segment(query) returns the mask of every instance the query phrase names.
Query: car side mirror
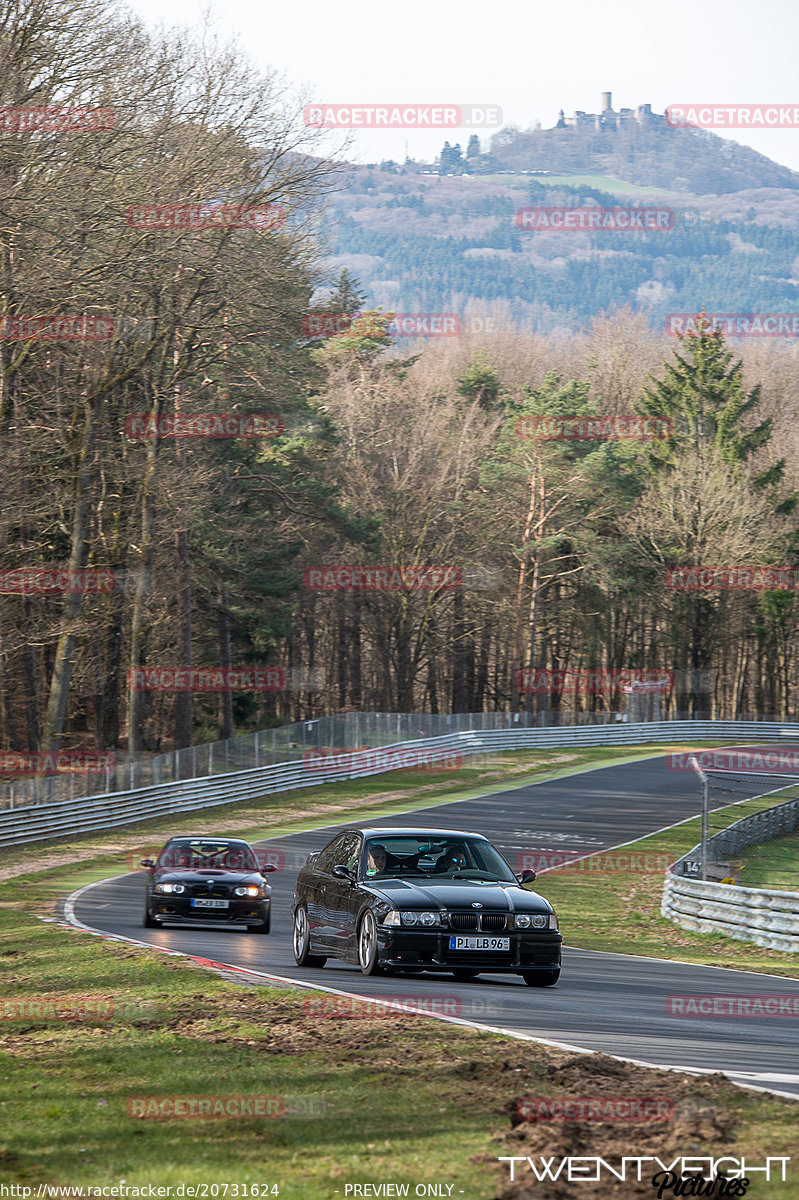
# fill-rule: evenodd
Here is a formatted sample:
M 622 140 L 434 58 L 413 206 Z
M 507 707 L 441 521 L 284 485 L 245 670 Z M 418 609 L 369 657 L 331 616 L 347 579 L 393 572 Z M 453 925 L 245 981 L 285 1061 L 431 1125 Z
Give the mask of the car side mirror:
M 536 874 L 534 870 L 527 869 L 518 874 L 517 878 L 520 884 L 523 885 L 536 879 Z
M 153 868 L 155 865 L 155 861 L 149 858 L 144 859 L 140 860 L 140 866 L 147 868 Z
M 339 864 L 341 865 L 335 865 L 332 870 L 333 875 L 337 877 L 346 879 L 350 882 L 353 882 L 353 875 L 348 866 Z
M 260 867 L 260 872 L 263 874 L 275 872 L 279 869 L 275 864 L 271 863 L 266 863 Z

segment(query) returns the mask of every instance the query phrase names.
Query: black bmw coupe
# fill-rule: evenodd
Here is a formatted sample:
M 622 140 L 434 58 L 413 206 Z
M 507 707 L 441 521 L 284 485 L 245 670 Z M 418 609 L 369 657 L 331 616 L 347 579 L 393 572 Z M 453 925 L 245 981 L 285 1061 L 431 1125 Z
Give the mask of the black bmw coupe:
M 140 866 L 148 868 L 143 924 L 149 928 L 167 924 L 190 924 L 207 923 L 219 926 L 246 926 L 249 932 L 269 934 L 271 919 L 271 889 L 264 876 L 278 868 L 271 864 L 260 865 L 251 846 L 245 841 L 223 837 L 186 835 L 170 838 L 155 860 L 143 859 Z
M 554 909 L 544 898 L 522 886 L 536 878 L 530 870 L 517 876 L 493 845 L 482 835 L 441 830 L 353 828 L 339 834 L 318 853 L 311 854 L 299 873 L 292 905 L 294 957 L 298 965 L 322 967 L 330 957 L 359 965 L 365 975 L 387 972 L 450 971 L 456 978 L 471 979 L 481 972 L 518 974 L 531 986 L 551 986 L 559 980 L 562 942 Z

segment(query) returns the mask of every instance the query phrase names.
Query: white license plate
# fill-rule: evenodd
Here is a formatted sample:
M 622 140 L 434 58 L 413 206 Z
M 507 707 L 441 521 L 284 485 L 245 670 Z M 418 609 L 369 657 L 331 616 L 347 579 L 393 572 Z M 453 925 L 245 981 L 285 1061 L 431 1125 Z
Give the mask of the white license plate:
M 191 898 L 191 907 L 205 908 L 224 909 L 229 908 L 229 900 L 225 899 L 199 898 Z
M 449 949 L 454 950 L 510 951 L 509 937 L 469 937 L 452 935 L 449 941 Z

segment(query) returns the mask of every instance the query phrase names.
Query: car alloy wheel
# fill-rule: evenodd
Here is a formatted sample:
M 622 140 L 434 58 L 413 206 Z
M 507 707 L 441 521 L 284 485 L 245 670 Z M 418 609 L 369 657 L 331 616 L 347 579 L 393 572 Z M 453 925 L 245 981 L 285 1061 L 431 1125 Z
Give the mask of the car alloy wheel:
M 298 966 L 323 967 L 326 962 L 326 956 L 311 955 L 309 951 L 310 943 L 310 934 L 306 910 L 304 906 L 300 906 L 295 910 L 292 942 L 295 960 Z
M 367 909 L 362 916 L 358 932 L 358 959 L 362 972 L 366 975 L 376 975 L 379 971 L 377 929 L 375 919 L 371 910 Z

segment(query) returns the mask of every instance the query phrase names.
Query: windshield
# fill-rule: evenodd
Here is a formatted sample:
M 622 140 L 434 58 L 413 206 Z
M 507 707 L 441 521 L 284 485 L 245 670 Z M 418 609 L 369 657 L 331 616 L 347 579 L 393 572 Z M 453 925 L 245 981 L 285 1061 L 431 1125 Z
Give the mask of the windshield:
M 170 842 L 160 853 L 157 863 L 157 869 L 161 870 L 178 869 L 196 870 L 204 869 L 259 872 L 258 863 L 252 850 L 249 846 L 223 839 L 184 839 Z
M 463 878 L 497 880 L 504 882 L 518 882 L 508 865 L 491 844 L 484 840 L 465 837 L 434 837 L 412 834 L 401 836 L 384 836 L 369 840 L 365 845 L 361 860 L 361 878 L 405 877 L 412 875 L 439 878 Z

